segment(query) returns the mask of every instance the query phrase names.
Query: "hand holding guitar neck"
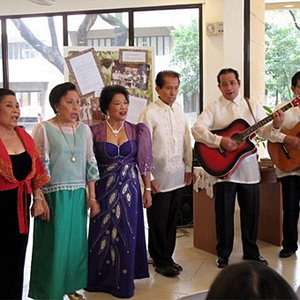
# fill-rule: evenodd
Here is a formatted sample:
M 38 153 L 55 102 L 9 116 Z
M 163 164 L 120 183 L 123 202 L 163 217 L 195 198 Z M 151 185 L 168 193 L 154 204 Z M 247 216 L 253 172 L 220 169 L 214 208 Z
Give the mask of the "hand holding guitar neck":
M 276 128 L 280 128 L 280 127 L 284 120 L 284 112 L 280 109 L 278 110 L 277 111 L 273 113 L 273 127 Z

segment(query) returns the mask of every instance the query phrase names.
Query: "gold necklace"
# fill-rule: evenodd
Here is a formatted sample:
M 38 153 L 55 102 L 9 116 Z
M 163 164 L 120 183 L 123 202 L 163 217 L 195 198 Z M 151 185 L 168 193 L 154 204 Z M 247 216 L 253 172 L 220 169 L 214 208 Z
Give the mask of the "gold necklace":
M 117 136 L 123 127 L 124 123 L 123 121 L 121 125 L 118 129 L 113 129 L 109 122 L 108 121 L 107 119 L 106 122 L 108 126 L 111 130 L 114 135 Z
M 75 152 L 76 146 L 76 138 L 73 126 L 72 127 L 73 135 L 73 139 L 74 147 L 72 148 L 67 139 L 57 119 L 56 121 L 57 123 L 59 128 L 67 143 L 69 148 L 70 148 L 71 154 L 71 162 L 74 163 L 76 162 Z

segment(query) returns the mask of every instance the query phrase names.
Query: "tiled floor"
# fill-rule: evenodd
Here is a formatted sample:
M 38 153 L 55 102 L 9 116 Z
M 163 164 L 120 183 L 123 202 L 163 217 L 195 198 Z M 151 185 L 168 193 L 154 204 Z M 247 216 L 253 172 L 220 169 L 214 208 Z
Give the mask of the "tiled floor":
M 215 267 L 215 256 L 199 249 L 193 247 L 193 228 L 185 228 L 183 229 L 178 229 L 176 249 L 174 259 L 183 266 L 184 270 L 178 277 L 172 278 L 164 277 L 154 271 L 152 265 L 149 265 L 150 275 L 150 279 L 137 280 L 135 284 L 136 288 L 135 295 L 130 299 L 139 300 L 146 300 L 150 299 L 163 300 L 170 300 L 179 299 L 180 297 L 196 293 L 202 290 L 208 289 L 212 281 L 220 270 Z M 270 266 L 276 270 L 296 289 L 300 284 L 300 254 L 298 254 L 299 258 L 295 255 L 287 259 L 279 259 L 278 254 L 280 248 L 271 244 L 259 241 L 260 252 L 268 261 Z M 241 247 L 240 232 L 236 228 L 236 233 L 234 249 L 229 262 L 233 263 L 241 261 L 242 251 Z M 108 294 L 100 293 L 84 293 L 87 300 L 103 300 L 118 299 Z M 31 299 L 27 295 L 29 276 L 29 263 L 30 259 L 27 260 L 25 275 L 24 299 Z M 31 250 L 29 246 L 28 258 Z

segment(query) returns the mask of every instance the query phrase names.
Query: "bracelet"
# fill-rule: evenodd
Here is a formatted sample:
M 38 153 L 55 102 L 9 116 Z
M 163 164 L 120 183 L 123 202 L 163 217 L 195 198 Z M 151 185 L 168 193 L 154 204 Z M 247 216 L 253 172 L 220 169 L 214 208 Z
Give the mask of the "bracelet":
M 32 199 L 37 200 L 43 200 L 43 198 L 39 197 L 35 197 Z
M 151 193 L 152 189 L 150 188 L 145 188 L 146 191 L 150 191 Z

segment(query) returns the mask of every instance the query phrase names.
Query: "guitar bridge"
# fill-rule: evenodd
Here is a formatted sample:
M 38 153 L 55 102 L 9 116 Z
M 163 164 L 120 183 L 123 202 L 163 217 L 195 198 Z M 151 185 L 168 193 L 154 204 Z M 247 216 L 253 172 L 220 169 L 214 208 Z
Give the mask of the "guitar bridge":
M 219 147 L 218 150 L 220 154 L 224 157 L 228 156 L 227 155 L 226 151 L 221 147 Z

